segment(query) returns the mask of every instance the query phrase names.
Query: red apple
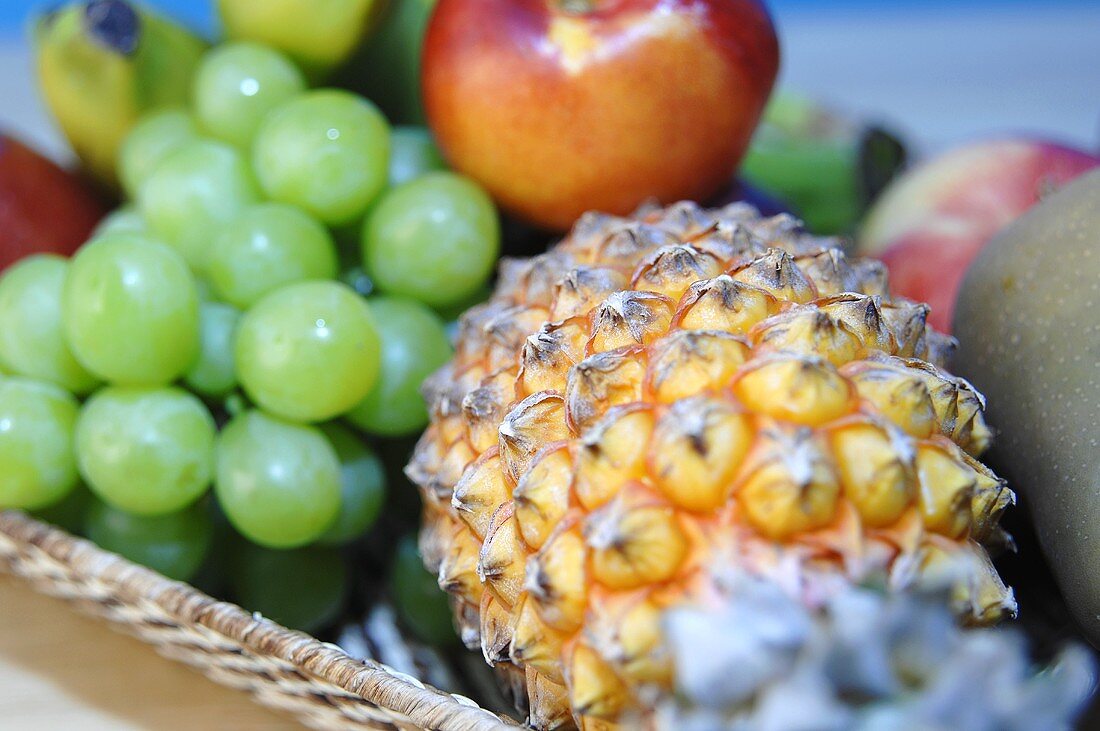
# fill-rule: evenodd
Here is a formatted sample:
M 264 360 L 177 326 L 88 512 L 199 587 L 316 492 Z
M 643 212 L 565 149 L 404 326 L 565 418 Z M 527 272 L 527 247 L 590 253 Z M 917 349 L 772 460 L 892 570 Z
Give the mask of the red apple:
M 50 252 L 68 255 L 83 243 L 106 210 L 102 201 L 82 180 L 6 135 L 0 134 L 0 271 L 26 255 L 39 252 Z
M 428 120 L 445 155 L 454 167 L 481 182 L 505 209 L 534 224 L 561 231 L 588 209 L 625 214 L 649 197 L 667 203 L 686 198 L 704 200 L 723 186 L 742 157 L 772 87 L 778 68 L 778 43 L 768 13 L 757 0 L 440 0 L 427 30 L 421 79 Z
M 891 291 L 932 306 L 929 320 L 936 329 L 949 333 L 957 293 L 968 265 L 991 237 L 1046 195 L 1100 163 L 1100 158 L 1050 142 L 1022 139 L 1006 139 L 968 145 L 939 156 L 900 177 L 885 190 L 868 215 L 858 240 L 859 253 L 880 258 L 889 266 Z

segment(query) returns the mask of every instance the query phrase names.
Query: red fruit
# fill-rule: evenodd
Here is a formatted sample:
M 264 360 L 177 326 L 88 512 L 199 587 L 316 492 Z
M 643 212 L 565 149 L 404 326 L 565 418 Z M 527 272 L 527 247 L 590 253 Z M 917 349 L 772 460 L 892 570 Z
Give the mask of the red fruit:
M 22 257 L 39 252 L 51 252 L 68 255 L 83 243 L 106 211 L 104 203 L 82 180 L 8 136 L 0 134 L 0 271 Z
M 562 230 L 588 209 L 624 214 L 651 196 L 666 203 L 685 198 L 704 199 L 715 193 L 729 178 L 744 153 L 773 84 L 778 66 L 778 43 L 768 14 L 758 0 L 440 0 L 426 34 L 422 72 L 423 92 L 429 122 L 444 153 L 453 166 L 481 182 L 505 209 L 534 224 Z
M 1049 142 L 1015 139 L 974 144 L 946 153 L 908 172 L 889 186 L 867 216 L 858 244 L 859 253 L 881 258 L 889 267 L 892 292 L 932 305 L 929 321 L 938 331 L 950 332 L 955 300 L 966 269 L 986 243 L 998 232 L 1045 196 L 1100 163 L 1100 158 Z

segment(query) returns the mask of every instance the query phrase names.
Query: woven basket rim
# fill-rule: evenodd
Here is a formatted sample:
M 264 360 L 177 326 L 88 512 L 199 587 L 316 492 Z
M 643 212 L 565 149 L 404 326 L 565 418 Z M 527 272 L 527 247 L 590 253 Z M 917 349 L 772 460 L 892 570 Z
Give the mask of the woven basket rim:
M 422 728 L 444 731 L 502 731 L 515 728 L 514 721 L 498 717 L 464 696 L 449 694 L 373 660 L 352 658 L 336 645 L 324 643 L 303 632 L 291 630 L 229 602 L 216 600 L 184 582 L 174 581 L 53 526 L 43 523 L 18 510 L 0 510 L 0 569 L 30 551 L 40 552 L 82 578 L 109 585 L 113 598 L 123 602 L 150 602 L 182 625 L 198 625 L 243 646 L 256 654 L 287 662 L 307 676 L 330 683 L 349 694 L 396 713 Z

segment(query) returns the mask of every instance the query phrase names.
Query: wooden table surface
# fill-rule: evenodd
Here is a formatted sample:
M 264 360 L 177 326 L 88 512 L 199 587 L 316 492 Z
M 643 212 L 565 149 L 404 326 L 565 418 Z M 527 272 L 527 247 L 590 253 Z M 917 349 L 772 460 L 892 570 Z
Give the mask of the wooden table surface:
M 59 600 L 36 593 L 21 580 L 0 573 L 0 727 L 5 731 L 224 731 L 300 731 L 303 727 L 289 718 L 255 705 L 246 694 L 216 685 L 193 670 L 158 656 L 151 648 L 137 640 L 110 630 L 105 623 L 80 615 Z

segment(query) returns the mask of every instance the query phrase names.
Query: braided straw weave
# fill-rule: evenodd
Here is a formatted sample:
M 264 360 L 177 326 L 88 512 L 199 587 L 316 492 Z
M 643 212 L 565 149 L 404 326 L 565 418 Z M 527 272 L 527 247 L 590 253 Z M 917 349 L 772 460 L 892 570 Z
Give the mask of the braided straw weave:
M 289 712 L 311 728 L 351 731 L 378 730 L 507 731 L 516 726 L 480 708 L 468 698 L 445 693 L 379 663 L 354 659 L 336 647 L 246 612 L 231 603 L 217 601 L 183 583 L 172 581 L 14 510 L 0 512 L 0 568 L 28 579 L 39 591 L 66 599 L 81 610 L 107 619 L 115 626 L 154 646 L 161 655 L 192 665 L 215 682 L 249 692 L 259 704 Z

